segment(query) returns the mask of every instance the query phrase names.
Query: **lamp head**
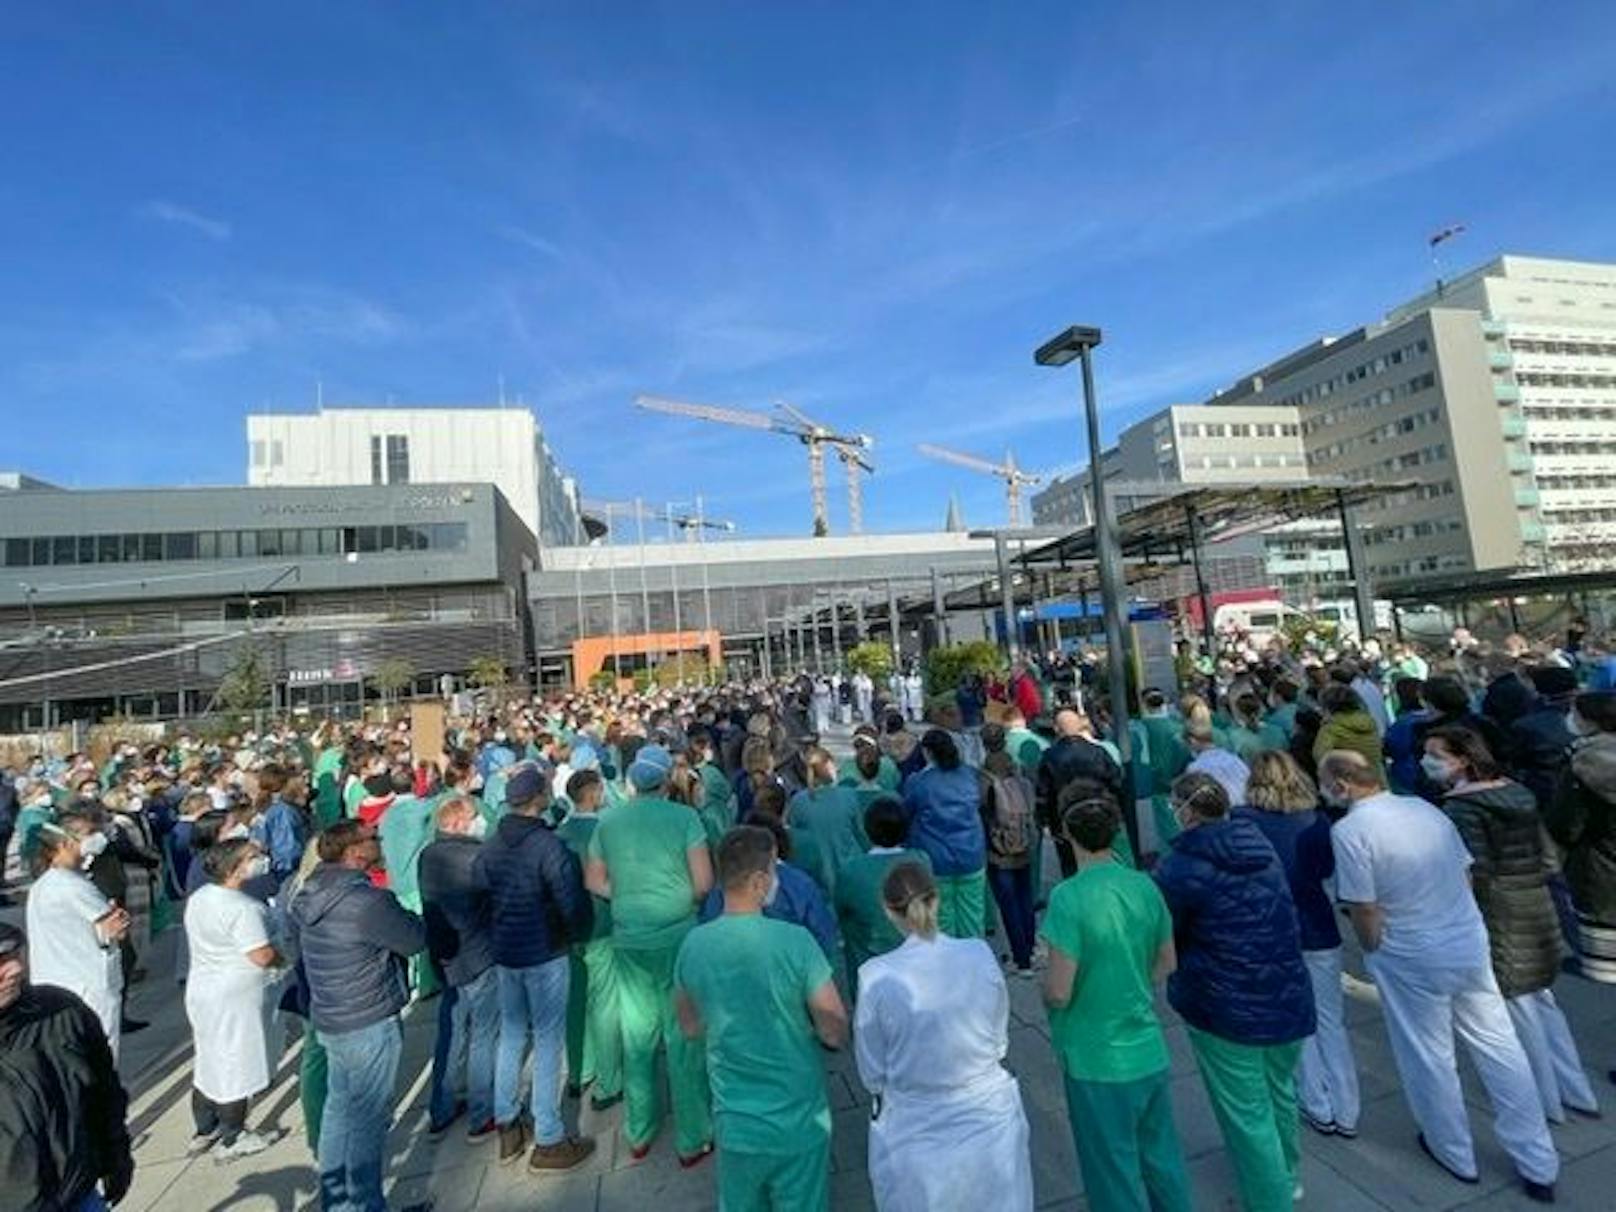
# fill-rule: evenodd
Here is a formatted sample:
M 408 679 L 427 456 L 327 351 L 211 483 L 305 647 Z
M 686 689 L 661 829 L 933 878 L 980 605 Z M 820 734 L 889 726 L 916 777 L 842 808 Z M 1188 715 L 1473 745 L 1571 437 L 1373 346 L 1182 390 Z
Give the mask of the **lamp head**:
M 1102 342 L 1101 329 L 1084 326 L 1072 326 L 1044 343 L 1035 352 L 1034 356 L 1036 364 L 1044 366 L 1063 366 L 1078 358 L 1085 349 L 1091 350 Z

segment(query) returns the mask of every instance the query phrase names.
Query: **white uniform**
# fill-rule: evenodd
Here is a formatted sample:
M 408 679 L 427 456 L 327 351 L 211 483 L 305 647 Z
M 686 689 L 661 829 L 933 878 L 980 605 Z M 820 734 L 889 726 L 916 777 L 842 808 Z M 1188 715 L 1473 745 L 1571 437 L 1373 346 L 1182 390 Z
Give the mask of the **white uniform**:
M 872 721 L 873 683 L 869 676 L 861 671 L 854 676 L 852 680 L 856 710 L 860 719 L 866 722 Z
M 270 993 L 275 974 L 249 961 L 247 953 L 271 942 L 266 908 L 242 892 L 208 883 L 186 899 L 185 930 L 191 954 L 191 969 L 185 992 L 185 1009 L 194 1034 L 195 1054 L 193 1085 L 216 1104 L 251 1097 L 269 1086 L 276 1062 Z
M 119 1050 L 122 1009 L 122 968 L 118 944 L 103 945 L 94 923 L 113 910 L 113 906 L 81 872 L 51 867 L 34 882 L 28 896 L 26 918 L 31 983 L 65 989 L 81 998 L 100 1019 L 115 1060 Z
M 1385 916 L 1381 945 L 1365 959 L 1378 989 L 1393 1053 L 1412 1113 L 1433 1152 L 1451 1171 L 1472 1176 L 1478 1171 L 1454 1053 L 1454 1034 L 1465 1042 L 1494 1108 L 1496 1135 L 1524 1178 L 1552 1184 L 1560 1167 L 1533 1074 L 1493 975 L 1486 930 L 1466 875 L 1472 859 L 1451 819 L 1423 799 L 1384 792 L 1358 801 L 1332 830 L 1338 897 L 1345 902 L 1378 905 Z
M 924 708 L 924 683 L 919 674 L 911 674 L 904 681 L 904 705 L 908 719 L 912 722 L 922 720 Z
M 1009 1000 L 1002 973 L 984 941 L 910 936 L 897 950 L 868 960 L 860 967 L 855 1036 L 856 1059 L 863 1084 L 880 1102 L 870 1128 L 868 1169 L 880 1212 L 1023 1212 L 1034 1207 L 1028 1128 L 1017 1081 L 1001 1066 L 1008 1047 Z

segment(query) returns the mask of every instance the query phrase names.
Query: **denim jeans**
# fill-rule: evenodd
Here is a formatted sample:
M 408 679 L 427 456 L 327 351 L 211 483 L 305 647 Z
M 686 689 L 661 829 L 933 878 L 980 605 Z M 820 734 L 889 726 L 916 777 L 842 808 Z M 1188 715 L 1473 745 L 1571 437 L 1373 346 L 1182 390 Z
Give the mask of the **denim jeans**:
M 1016 868 L 997 867 L 990 864 L 987 869 L 988 880 L 1003 923 L 1014 962 L 1020 968 L 1030 967 L 1033 952 L 1035 928 L 1033 870 L 1030 865 Z
M 327 1057 L 329 1087 L 322 1120 L 319 1155 L 322 1212 L 387 1212 L 382 1190 L 383 1167 L 402 1043 L 401 1027 L 395 1016 L 368 1026 L 340 1034 L 320 1033 Z
M 92 1190 L 70 1209 L 70 1212 L 109 1212 L 109 1207 L 105 1200 L 98 1190 Z
M 495 1071 L 495 1120 L 502 1126 L 514 1122 L 519 1114 L 518 1086 L 524 1053 L 531 1031 L 533 1056 L 530 1104 L 536 1145 L 552 1145 L 564 1140 L 566 1132 L 560 1113 L 561 1080 L 569 983 L 569 956 L 565 954 L 526 969 L 498 968 L 499 1040 Z
M 495 1058 L 499 1029 L 498 970 L 491 966 L 463 987 L 448 986 L 440 997 L 430 1094 L 430 1117 L 435 1124 L 449 1121 L 458 1101 L 466 1101 L 469 1127 L 480 1127 L 493 1118 L 493 1091 Z

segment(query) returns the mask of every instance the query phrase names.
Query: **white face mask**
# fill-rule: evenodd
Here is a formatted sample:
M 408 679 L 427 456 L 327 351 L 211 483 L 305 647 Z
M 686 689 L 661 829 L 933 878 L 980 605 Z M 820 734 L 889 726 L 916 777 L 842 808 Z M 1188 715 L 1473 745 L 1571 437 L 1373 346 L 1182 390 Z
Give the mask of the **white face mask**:
M 265 877 L 270 873 L 270 862 L 268 856 L 260 855 L 251 860 L 247 865 L 247 878 L 252 879 Z
M 481 840 L 486 836 L 488 829 L 488 823 L 486 818 L 479 814 L 472 818 L 466 831 L 467 836 Z
M 1322 799 L 1329 805 L 1336 808 L 1347 808 L 1351 802 L 1350 798 L 1343 789 L 1328 785 L 1321 785 L 1320 792 Z
M 1421 768 L 1428 779 L 1437 786 L 1446 787 L 1457 781 L 1457 771 L 1454 765 L 1447 760 L 1427 753 L 1421 760 Z
M 248 826 L 239 823 L 219 832 L 218 841 L 223 842 L 248 837 L 250 832 Z
M 109 841 L 105 833 L 97 831 L 86 835 L 81 838 L 79 843 L 81 854 L 81 865 L 88 869 L 95 859 L 107 850 Z

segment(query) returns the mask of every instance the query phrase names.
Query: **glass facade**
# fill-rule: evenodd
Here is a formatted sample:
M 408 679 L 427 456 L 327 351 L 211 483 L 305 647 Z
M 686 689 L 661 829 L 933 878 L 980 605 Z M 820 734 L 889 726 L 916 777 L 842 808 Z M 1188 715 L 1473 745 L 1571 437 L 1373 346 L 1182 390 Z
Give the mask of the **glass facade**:
M 7 537 L 0 544 L 0 565 L 9 568 L 103 564 L 175 562 L 296 557 L 300 559 L 343 557 L 351 553 L 383 554 L 425 552 L 465 552 L 469 546 L 468 525 L 462 522 L 405 525 L 127 533 L 121 534 L 29 536 Z

